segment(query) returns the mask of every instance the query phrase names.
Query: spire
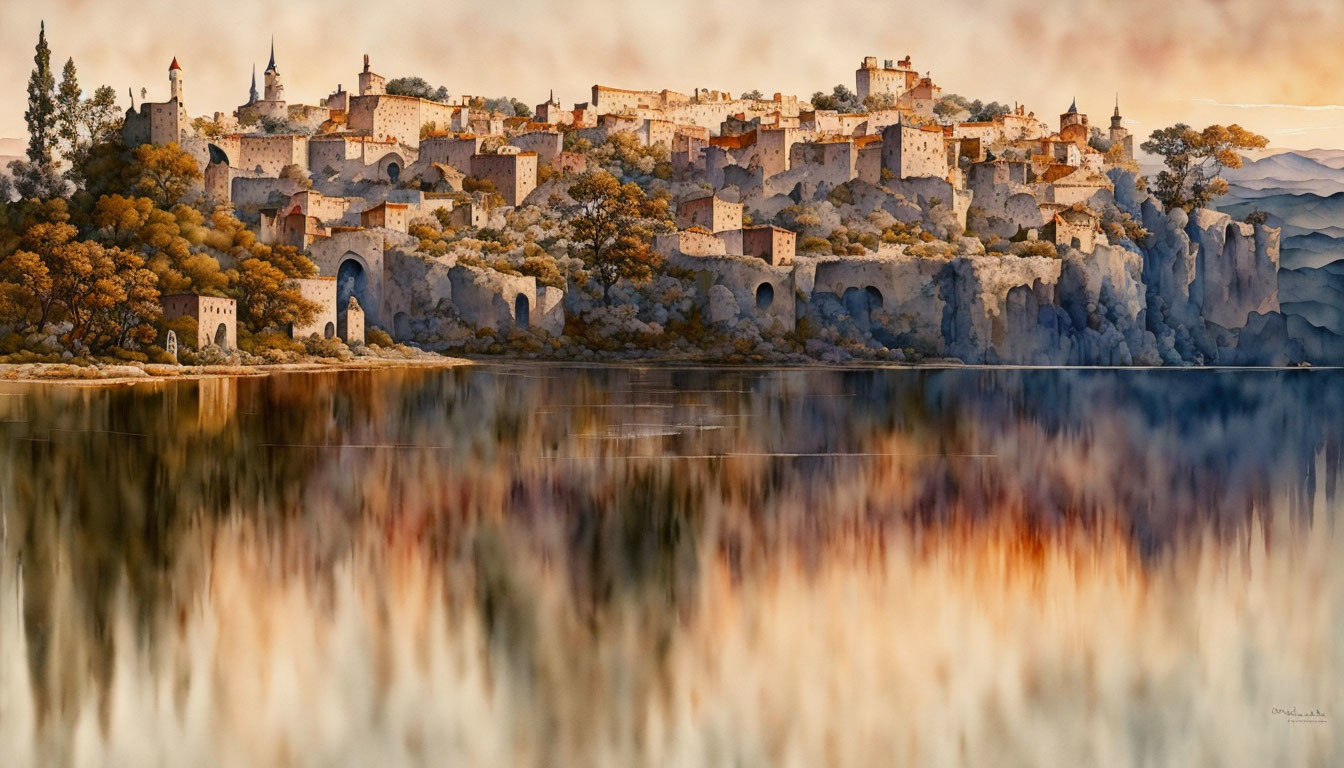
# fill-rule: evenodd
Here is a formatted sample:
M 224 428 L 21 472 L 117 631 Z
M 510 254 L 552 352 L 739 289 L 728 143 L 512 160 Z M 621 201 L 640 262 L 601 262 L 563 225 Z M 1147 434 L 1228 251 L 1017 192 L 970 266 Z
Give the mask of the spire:
M 1070 107 L 1068 113 L 1072 114 L 1076 114 L 1078 111 L 1076 105 L 1076 96 L 1072 102 Z
M 272 35 L 269 62 L 266 72 L 275 72 L 276 70 L 274 50 L 274 39 Z
M 248 104 L 254 104 L 258 99 L 258 95 L 256 81 L 255 63 L 253 64 L 251 83 L 249 94 L 249 99 Z
M 1115 102 L 1114 117 L 1121 117 L 1120 113 L 1118 101 L 1118 93 L 1117 91 Z
M 175 56 L 174 57 L 170 65 L 169 70 L 170 72 L 176 70 L 182 70 Z

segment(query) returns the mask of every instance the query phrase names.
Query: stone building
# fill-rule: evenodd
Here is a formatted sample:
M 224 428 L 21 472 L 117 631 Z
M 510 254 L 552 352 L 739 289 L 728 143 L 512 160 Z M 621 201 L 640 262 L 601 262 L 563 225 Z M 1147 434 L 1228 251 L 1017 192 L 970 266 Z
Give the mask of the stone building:
M 287 135 L 243 135 L 239 141 L 239 157 L 237 168 L 266 176 L 277 177 L 286 166 L 295 165 L 307 171 L 309 165 L 308 136 L 289 134 Z
M 300 325 L 296 324 L 290 329 L 293 338 L 300 339 L 315 335 L 327 339 L 334 338 L 337 334 L 337 280 L 333 275 L 325 277 L 301 278 L 293 280 L 302 297 L 317 304 L 319 308 L 309 323 Z
M 411 96 L 400 96 L 383 93 L 350 97 L 347 115 L 347 126 L 350 131 L 364 134 L 377 139 L 393 139 L 412 148 L 416 148 L 420 145 L 422 128 L 429 126 L 440 131 L 452 128 L 455 106 Z
M 380 95 L 386 93 L 386 81 L 384 77 L 372 72 L 370 68 L 370 58 L 367 53 L 363 57 L 363 68 L 358 77 L 358 96 Z
M 1100 232 L 1099 229 L 1100 215 L 1090 209 L 1082 206 L 1074 206 L 1057 211 L 1053 218 L 1055 233 L 1054 241 L 1058 245 L 1066 245 L 1090 255 L 1095 249 Z
M 391 229 L 403 233 L 408 231 L 410 215 L 410 207 L 407 203 L 382 202 L 362 211 L 360 217 L 361 225 L 367 228 L 382 228 Z
M 793 264 L 796 246 L 796 235 L 792 231 L 769 225 L 748 227 L 719 233 L 716 236 L 723 240 L 728 255 L 743 255 L 760 259 L 773 266 L 788 266 Z
M 901 124 L 886 127 L 882 133 L 882 167 L 890 172 L 896 180 L 917 177 L 947 178 L 948 173 L 948 159 L 942 130 Z
M 532 152 L 502 152 L 495 154 L 476 154 L 471 157 L 470 173 L 473 177 L 490 181 L 506 205 L 518 206 L 537 185 L 538 155 Z
M 897 99 L 916 86 L 920 78 L 912 66 L 911 59 L 908 55 L 897 63 L 887 59 L 880 68 L 877 58 L 870 56 L 864 58 L 860 66 L 856 71 L 856 94 L 861 102 L 870 96 L 890 95 L 893 99 Z
M 526 132 L 511 138 L 509 143 L 524 152 L 532 152 L 537 154 L 539 163 L 553 166 L 558 156 L 563 151 L 563 133 L 552 130 L 540 130 Z
M 470 173 L 472 157 L 479 154 L 484 137 L 472 134 L 438 134 L 429 136 L 420 142 L 418 164 L 427 167 L 435 163 L 446 165 L 466 173 Z
M 370 136 L 334 133 L 314 136 L 308 140 L 308 154 L 307 167 L 316 173 L 345 173 L 378 165 L 386 158 L 393 156 L 405 163 L 404 157 L 400 150 L 400 144 L 394 139 L 376 139 Z
M 685 200 L 677 205 L 676 214 L 676 224 L 679 229 L 689 229 L 693 227 L 700 227 L 712 233 L 741 228 L 744 205 L 739 202 L 733 202 L 723 198 L 716 192 Z
M 127 110 L 122 129 L 123 142 L 128 148 L 146 144 L 165 144 L 182 141 L 184 133 L 190 128 L 190 119 L 184 104 L 184 77 L 179 63 L 174 56 L 169 68 L 170 96 L 165 103 L 141 103 L 138 113 L 133 106 Z
M 195 345 L 198 350 L 212 344 L 224 350 L 237 349 L 236 304 L 235 299 L 188 294 L 170 294 L 160 297 L 164 320 L 171 320 L 180 317 L 190 317 L 196 320 L 197 326 Z

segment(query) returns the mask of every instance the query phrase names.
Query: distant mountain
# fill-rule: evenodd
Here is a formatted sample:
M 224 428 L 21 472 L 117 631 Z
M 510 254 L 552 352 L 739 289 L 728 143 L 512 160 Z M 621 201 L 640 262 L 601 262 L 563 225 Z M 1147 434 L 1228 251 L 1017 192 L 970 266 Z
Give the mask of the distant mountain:
M 1264 180 L 1274 180 L 1278 182 L 1304 182 L 1328 180 L 1344 184 L 1344 167 L 1333 167 L 1314 158 L 1294 152 L 1283 153 L 1246 161 L 1241 168 L 1225 170 L 1223 174 L 1228 181 L 1236 185 Z
M 1281 309 L 1285 314 L 1296 314 L 1306 319 L 1314 325 L 1325 328 L 1338 335 L 1344 335 L 1344 259 L 1320 268 L 1309 268 L 1290 270 L 1281 270 L 1278 277 L 1279 297 Z
M 1333 235 L 1344 236 L 1344 190 L 1327 196 L 1322 196 L 1310 193 L 1270 195 L 1253 200 L 1219 204 L 1218 209 L 1237 218 L 1242 218 L 1254 211 L 1262 211 L 1270 215 L 1272 223 L 1282 223 L 1285 227 L 1285 235 L 1302 235 L 1314 232 L 1323 232 Z
M 7 172 L 7 168 L 9 163 L 14 160 L 20 159 L 25 156 L 27 147 L 27 140 L 8 138 L 0 138 L 0 172 Z
M 1344 191 L 1344 182 L 1330 179 L 1318 179 L 1295 181 L 1268 178 L 1237 181 L 1232 186 L 1227 199 L 1246 200 L 1260 199 L 1274 195 L 1311 193 L 1320 196 L 1327 196 Z

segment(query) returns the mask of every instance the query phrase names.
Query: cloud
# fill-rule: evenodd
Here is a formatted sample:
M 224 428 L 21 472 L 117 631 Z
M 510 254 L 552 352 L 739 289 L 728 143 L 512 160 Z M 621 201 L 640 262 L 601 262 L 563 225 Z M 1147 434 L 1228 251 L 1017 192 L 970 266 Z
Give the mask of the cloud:
M 1206 104 L 1222 108 L 1265 110 L 1331 111 L 1344 111 L 1344 105 L 1326 104 L 1315 105 L 1309 104 L 1263 103 L 1227 103 L 1205 98 L 1198 98 L 1189 100 L 1194 103 Z

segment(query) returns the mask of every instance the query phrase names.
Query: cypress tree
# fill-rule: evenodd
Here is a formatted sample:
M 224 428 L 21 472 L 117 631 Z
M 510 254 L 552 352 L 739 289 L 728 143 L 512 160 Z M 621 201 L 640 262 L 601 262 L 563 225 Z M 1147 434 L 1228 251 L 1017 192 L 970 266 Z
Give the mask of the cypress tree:
M 43 21 L 36 49 L 35 66 L 28 84 L 28 108 L 25 114 L 29 135 L 28 160 L 35 165 L 48 167 L 52 162 L 52 149 L 56 140 L 54 125 L 55 104 L 54 99 L 55 83 L 50 64 L 50 51 L 45 36 L 45 26 Z
M 65 144 L 67 158 L 80 144 L 80 132 L 83 121 L 84 106 L 81 100 L 82 92 L 78 83 L 75 65 L 71 57 L 64 65 L 63 74 L 56 98 L 56 117 L 57 135 Z

